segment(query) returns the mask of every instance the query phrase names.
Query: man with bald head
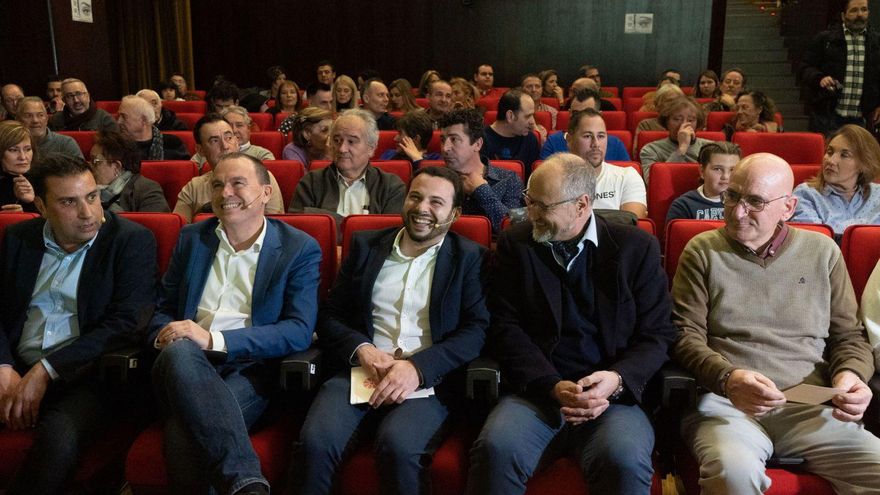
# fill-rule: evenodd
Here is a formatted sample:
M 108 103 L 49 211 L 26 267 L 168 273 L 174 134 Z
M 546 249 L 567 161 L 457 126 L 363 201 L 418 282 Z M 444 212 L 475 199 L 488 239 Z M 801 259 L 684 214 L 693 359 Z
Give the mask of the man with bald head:
M 6 120 L 16 120 L 17 114 L 17 107 L 19 102 L 24 96 L 22 88 L 16 84 L 7 84 L 0 88 L 0 99 L 2 99 L 2 104 L 6 114 Z
M 676 334 L 670 318 L 671 306 L 656 239 L 636 227 L 609 223 L 592 213 L 597 173 L 577 155 L 562 153 L 551 156 L 531 175 L 524 196 L 530 221 L 514 225 L 500 234 L 488 295 L 493 321 L 485 343 L 488 354 L 499 360 L 502 372 L 515 393 L 503 397 L 491 413 L 471 452 L 468 494 L 521 494 L 540 461 L 549 461 L 565 452 L 574 454 L 592 493 L 648 494 L 652 478 L 651 455 L 654 437 L 651 425 L 640 406 L 648 380 L 667 359 L 666 353 Z
M 857 303 L 840 250 L 830 237 L 785 225 L 797 207 L 797 198 L 792 195 L 793 177 L 789 164 L 775 155 L 762 153 L 749 156 L 735 167 L 728 190 L 723 193 L 725 226 L 693 237 L 682 253 L 673 284 L 674 320 L 680 331 L 674 354 L 677 360 L 696 376 L 699 385 L 709 391 L 698 397 L 696 409 L 684 417 L 682 431 L 700 465 L 700 485 L 705 493 L 760 494 L 771 485 L 764 464 L 771 455 L 806 459 L 805 469 L 827 479 L 838 493 L 866 493 L 880 486 L 880 441 L 859 424 L 872 396 L 866 382 L 874 372 L 872 351 L 857 315 Z M 836 389 L 828 406 L 789 402 L 782 391 L 803 383 Z
M 564 103 L 563 107 L 567 109 L 573 104 L 574 95 L 580 90 L 585 89 L 589 89 L 597 93 L 601 91 L 600 87 L 593 79 L 586 77 L 582 77 L 574 80 L 569 90 L 569 99 Z M 615 111 L 620 110 L 613 105 L 610 101 L 603 99 L 599 99 L 600 106 L 599 110 L 604 111 Z
M 188 128 L 185 123 L 177 119 L 175 112 L 169 109 L 163 108 L 162 103 L 162 99 L 158 93 L 150 89 L 142 89 L 136 93 L 136 96 L 143 98 L 150 104 L 154 111 L 156 118 L 154 125 L 161 131 L 186 131 Z
M 177 136 L 161 133 L 154 123 L 156 119 L 153 107 L 145 99 L 138 96 L 128 95 L 123 98 L 118 109 L 118 124 L 120 132 L 129 139 L 135 142 L 141 160 L 189 160 L 189 155 L 181 139 Z
M 63 110 L 53 114 L 49 121 L 49 128 L 54 131 L 97 131 L 107 129 L 117 130 L 117 126 L 111 115 L 102 109 L 97 108 L 91 98 L 87 88 L 83 81 L 73 78 L 69 78 L 62 81 L 62 99 L 65 104 Z

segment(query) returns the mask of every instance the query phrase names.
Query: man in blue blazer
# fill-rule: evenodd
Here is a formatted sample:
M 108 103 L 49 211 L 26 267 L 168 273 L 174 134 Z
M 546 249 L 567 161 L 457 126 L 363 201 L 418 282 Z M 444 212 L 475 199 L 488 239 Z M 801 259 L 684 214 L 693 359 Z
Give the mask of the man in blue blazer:
M 34 202 L 43 217 L 7 227 L 0 262 L 0 386 L 0 421 L 11 430 L 36 428 L 33 447 L 6 493 L 58 493 L 72 474 L 84 447 L 119 414 L 118 393 L 98 382 L 95 366 L 103 352 L 137 343 L 152 313 L 155 295 L 156 241 L 151 231 L 102 209 L 96 182 L 86 162 L 62 154 L 48 154 L 35 163 L 28 176 L 36 194 Z
M 302 429 L 299 448 L 293 466 L 298 491 L 307 494 L 329 493 L 344 452 L 365 418 L 379 423 L 375 441 L 382 493 L 430 492 L 426 459 L 439 445 L 450 410 L 463 395 L 464 365 L 479 355 L 489 317 L 485 304 L 481 277 L 485 250 L 472 241 L 447 231 L 460 214 L 462 187 L 458 174 L 448 168 L 428 167 L 417 172 L 406 195 L 403 212 L 404 227 L 358 233 L 328 299 L 322 307 L 317 333 L 319 343 L 340 371 L 324 384 L 314 400 Z M 350 394 L 352 386 L 368 382 L 362 404 L 352 404 Z M 351 370 L 356 365 L 363 369 L 359 379 Z M 413 393 L 427 397 L 412 398 Z
M 211 486 L 219 493 L 268 493 L 268 487 L 247 432 L 265 409 L 277 372 L 271 360 L 309 347 L 316 318 L 321 250 L 314 239 L 282 222 L 264 217 L 264 209 L 272 193 L 268 172 L 259 160 L 239 152 L 223 156 L 214 170 L 212 206 L 217 217 L 183 228 L 162 286 L 148 342 L 161 350 L 153 367 L 153 386 L 166 415 L 164 448 L 169 477 L 175 494 Z
M 648 493 L 652 482 L 653 428 L 640 406 L 648 380 L 667 359 L 667 348 L 677 334 L 671 323 L 671 305 L 656 239 L 636 227 L 611 224 L 592 214 L 591 201 L 595 192 L 595 173 L 580 156 L 556 153 L 531 176 L 525 198 L 531 222 L 514 226 L 500 235 L 489 295 L 493 321 L 487 339 L 487 351 L 501 363 L 502 376 L 515 392 L 503 398 L 490 414 L 472 452 L 467 492 L 477 494 L 521 494 L 540 461 L 573 452 L 593 493 Z

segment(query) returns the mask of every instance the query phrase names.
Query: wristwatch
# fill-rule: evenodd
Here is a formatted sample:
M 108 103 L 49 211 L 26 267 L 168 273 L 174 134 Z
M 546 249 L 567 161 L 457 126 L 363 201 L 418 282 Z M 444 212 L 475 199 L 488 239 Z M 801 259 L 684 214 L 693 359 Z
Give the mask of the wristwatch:
M 719 381 L 719 385 L 721 393 L 720 396 L 727 398 L 728 396 L 726 390 L 726 386 L 729 378 L 733 371 L 727 371 L 722 377 Z
M 609 396 L 608 400 L 610 401 L 617 400 L 622 395 L 625 390 L 624 383 L 621 375 L 617 371 L 609 370 L 613 373 L 618 377 L 618 386 L 616 390 Z

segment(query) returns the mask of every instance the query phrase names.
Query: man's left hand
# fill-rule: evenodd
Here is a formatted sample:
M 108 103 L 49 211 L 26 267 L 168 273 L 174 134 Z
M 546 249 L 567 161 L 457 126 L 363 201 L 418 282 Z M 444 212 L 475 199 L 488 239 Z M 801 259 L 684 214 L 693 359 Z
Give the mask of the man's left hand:
M 48 372 L 41 362 L 37 362 L 20 380 L 8 398 L 11 402 L 11 407 L 9 412 L 8 425 L 12 430 L 21 430 L 34 427 L 38 419 L 40 406 L 51 379 Z
M 473 194 L 474 190 L 482 185 L 487 183 L 480 170 L 469 174 L 461 174 L 460 176 L 464 192 L 469 195 Z
M 374 409 L 380 406 L 395 403 L 401 403 L 414 391 L 418 388 L 420 381 L 418 372 L 413 364 L 408 360 L 395 360 L 390 362 L 377 364 L 377 367 L 387 367 L 384 376 L 377 386 L 370 398 L 369 403 Z
M 212 338 L 210 332 L 200 327 L 193 320 L 183 320 L 181 321 L 175 321 L 170 323 L 160 330 L 156 340 L 159 348 L 162 348 L 175 341 L 186 338 L 194 342 L 203 350 L 211 348 Z
M 839 394 L 832 398 L 832 402 L 835 407 L 832 414 L 837 419 L 841 421 L 851 422 L 860 421 L 871 400 L 873 394 L 867 384 L 863 381 L 854 373 L 848 370 L 844 370 L 836 374 L 831 382 L 834 388 L 845 390 L 846 392 Z
M 616 373 L 609 371 L 598 371 L 578 380 L 577 384 L 584 391 L 572 397 L 576 402 L 576 407 L 564 406 L 560 409 L 566 421 L 575 424 L 582 423 L 599 417 L 610 406 L 609 398 L 619 386 L 619 378 Z

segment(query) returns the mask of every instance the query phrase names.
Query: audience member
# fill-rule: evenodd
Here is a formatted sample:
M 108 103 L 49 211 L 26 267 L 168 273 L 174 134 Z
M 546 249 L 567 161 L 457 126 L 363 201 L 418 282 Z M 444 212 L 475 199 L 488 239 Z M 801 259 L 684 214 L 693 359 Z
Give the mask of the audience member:
M 667 349 L 676 335 L 670 320 L 670 300 L 656 238 L 635 227 L 607 222 L 592 212 L 595 173 L 581 158 L 568 154 L 555 154 L 531 175 L 525 195 L 530 221 L 514 225 L 500 235 L 488 295 L 492 321 L 486 340 L 486 353 L 499 360 L 502 374 L 513 393 L 503 396 L 490 414 L 471 451 L 467 494 L 502 494 L 525 493 L 527 481 L 542 464 L 567 453 L 573 456 L 591 493 L 617 494 L 649 493 L 652 480 L 653 427 L 641 406 L 648 381 L 667 359 Z
M 239 89 L 234 83 L 222 80 L 213 86 L 206 96 L 208 112 L 218 113 L 225 108 L 239 105 L 240 95 Z
M 334 64 L 328 60 L 322 60 L 317 64 L 316 73 L 316 82 L 320 84 L 324 84 L 331 87 L 336 79 L 336 69 Z M 310 97 L 313 93 L 309 91 L 308 93 Z
M 186 78 L 182 73 L 176 72 L 170 76 L 169 81 L 177 87 L 179 95 L 183 100 L 190 101 L 198 101 L 203 99 L 198 94 L 189 92 Z
M 54 74 L 47 77 L 46 88 L 46 100 L 45 105 L 47 113 L 51 115 L 62 110 L 64 107 L 64 102 L 62 96 L 62 79 L 58 74 Z
M 677 86 L 681 86 L 681 78 L 680 71 L 674 68 L 670 68 L 663 71 L 660 78 L 660 84 L 662 85 L 664 80 L 676 85 Z
M 616 96 L 612 93 L 602 89 L 602 84 L 601 75 L 598 67 L 590 65 L 585 65 L 580 68 L 578 76 L 593 80 L 599 88 L 599 93 L 601 98 L 607 98 Z
M 17 121 L 5 121 L 0 123 L 0 149 L 2 153 L 0 160 L 0 198 L 0 212 L 26 212 L 37 213 L 37 208 L 34 202 L 35 194 L 33 186 L 26 175 L 31 169 L 34 157 L 34 152 L 31 136 L 27 128 Z
M 830 238 L 816 232 L 789 227 L 785 222 L 795 211 L 797 200 L 792 194 L 793 177 L 790 165 L 777 156 L 757 152 L 736 165 L 728 188 L 723 194 L 725 226 L 696 236 L 687 244 L 679 260 L 673 286 L 674 320 L 680 331 L 674 351 L 675 358 L 696 377 L 697 384 L 709 392 L 699 395 L 696 407 L 682 418 L 682 433 L 700 466 L 700 487 L 707 493 L 764 493 L 771 485 L 764 466 L 770 456 L 807 458 L 801 468 L 827 479 L 837 493 L 868 493 L 880 486 L 880 441 L 859 423 L 873 395 L 865 382 L 874 372 L 872 351 L 857 315 L 857 303 L 840 250 Z M 830 406 L 790 402 L 782 391 L 801 384 L 836 388 Z
M 431 85 L 435 82 L 440 81 L 441 79 L 439 72 L 433 69 L 429 69 L 423 73 L 420 79 L 419 86 L 418 96 L 422 98 L 428 98 L 431 92 Z
M 595 191 L 591 201 L 591 208 L 629 211 L 639 218 L 647 217 L 647 202 L 645 184 L 638 172 L 632 167 L 609 164 L 605 160 L 608 136 L 605 123 L 600 113 L 591 108 L 577 113 L 570 119 L 567 139 L 568 148 L 593 168 L 596 177 Z
M 358 100 L 360 100 L 360 94 L 354 81 L 348 75 L 340 75 L 334 82 L 332 91 L 334 96 L 333 99 L 333 113 L 337 114 L 346 109 L 356 108 Z
M 48 129 L 48 117 L 42 100 L 37 97 L 25 97 L 20 102 L 16 113 L 20 122 L 25 125 L 31 136 L 31 143 L 35 151 L 40 155 L 53 152 L 62 153 L 75 158 L 83 159 L 83 154 L 75 140 L 71 137 L 53 132 Z
M 731 68 L 722 73 L 720 91 L 716 101 L 708 103 L 704 106 L 706 112 L 719 111 L 734 111 L 736 102 L 735 99 L 741 92 L 746 91 L 746 78 L 744 72 L 738 68 Z
M 0 316 L 0 420 L 4 425 L 4 437 L 9 438 L 9 431 L 31 430 L 34 443 L 24 450 L 25 460 L 5 489 L 8 494 L 36 493 L 43 494 L 70 493 L 69 481 L 85 451 L 101 436 L 120 442 L 109 434 L 118 420 L 130 420 L 132 394 L 100 381 L 96 364 L 104 353 L 138 343 L 155 302 L 156 240 L 148 229 L 101 209 L 94 178 L 83 160 L 53 153 L 41 157 L 30 172 L 41 217 L 6 227 L 0 264 L 0 290 L 3 300 Z
M 329 110 L 311 106 L 305 108 L 297 114 L 286 119 L 284 123 L 291 122 L 289 131 L 292 135 L 292 142 L 286 145 L 282 152 L 282 160 L 299 160 L 308 171 L 312 160 L 332 160 L 332 153 L 329 143 L 330 128 L 333 122 L 332 115 Z
M 378 79 L 369 79 L 362 84 L 364 89 L 363 96 L 363 108 L 370 112 L 374 116 L 379 130 L 395 130 L 395 119 L 388 114 L 387 110 L 389 101 L 388 90 L 384 83 Z
M 99 131 L 90 152 L 90 161 L 91 169 L 97 184 L 103 209 L 115 212 L 171 212 L 159 183 L 140 175 L 141 162 L 140 154 L 136 144 L 119 131 Z
M 261 90 L 258 94 L 266 99 L 266 103 L 273 101 L 277 102 L 276 97 L 279 88 L 282 83 L 287 80 L 286 69 L 279 65 L 274 65 L 267 68 L 266 75 L 270 84 L 269 88 Z
M 451 86 L 447 81 L 439 80 L 430 84 L 430 93 L 428 97 L 428 102 L 429 106 L 427 110 L 427 115 L 433 120 L 436 129 L 438 120 L 439 120 L 452 109 L 452 90 Z
M 544 134 L 551 132 L 555 129 L 557 124 L 558 110 L 554 106 L 546 104 L 541 100 L 542 96 L 542 83 L 539 77 L 535 74 L 527 74 L 522 77 L 521 83 L 522 91 L 532 97 L 535 107 L 535 111 L 542 111 L 550 113 L 551 121 L 551 129 L 546 130 Z
M 362 95 L 363 95 L 365 88 L 365 84 L 367 80 L 373 79 L 382 80 L 381 75 L 377 70 L 369 68 L 360 71 L 357 76 L 356 81 L 358 87 Z
M 331 86 L 323 83 L 314 83 L 307 88 L 307 92 L 309 100 L 309 106 L 311 107 L 324 109 L 333 112 L 333 107 L 334 101 L 333 94 L 333 90 Z M 283 129 L 282 132 L 286 132 Z
M 269 487 L 247 433 L 265 412 L 278 375 L 277 359 L 309 347 L 316 320 L 321 251 L 315 239 L 281 221 L 265 217 L 274 187 L 262 162 L 244 153 L 230 153 L 216 162 L 209 181 L 214 218 L 183 228 L 163 283 L 149 330 L 148 343 L 160 350 L 152 369 L 154 391 L 166 419 L 164 425 L 164 454 L 171 493 L 211 493 L 269 494 Z
M 450 85 L 452 89 L 452 108 L 457 109 L 461 108 L 468 109 L 476 108 L 476 104 L 480 97 L 480 92 L 472 83 L 463 78 L 455 77 L 450 80 Z
M 563 102 L 561 108 L 568 109 L 570 110 L 571 99 L 575 93 L 583 89 L 589 89 L 599 93 L 601 88 L 592 79 L 584 77 L 575 80 L 572 84 L 569 90 L 569 99 L 567 102 Z M 620 110 L 611 102 L 605 99 L 600 99 L 600 111 L 616 111 Z
M 413 163 L 413 169 L 418 169 L 423 159 L 438 160 L 442 156 L 437 152 L 428 152 L 427 148 L 433 136 L 433 123 L 425 112 L 409 112 L 396 121 L 396 127 L 399 133 L 395 136 L 396 148 L 387 150 L 380 156 L 380 160 L 407 160 Z
M 387 173 L 372 166 L 370 160 L 378 143 L 378 131 L 375 120 L 369 112 L 361 109 L 351 109 L 342 113 L 331 126 L 330 135 L 334 162 L 322 170 L 313 170 L 306 174 L 298 184 L 290 207 L 290 212 L 315 212 L 330 213 L 338 219 L 353 214 L 382 214 L 401 213 L 406 187 L 397 175 Z
M 175 112 L 169 109 L 163 108 L 161 99 L 158 93 L 149 89 L 142 89 L 135 94 L 147 101 L 152 107 L 157 120 L 153 125 L 161 131 L 184 131 L 188 130 L 187 124 L 177 119 Z
M 538 159 L 540 150 L 537 137 L 532 133 L 530 126 L 534 116 L 534 103 L 531 97 L 519 90 L 508 90 L 501 98 L 498 105 L 497 120 L 485 129 L 484 143 L 481 150 L 481 154 L 491 160 L 518 160 L 525 165 L 526 174 L 530 173 L 532 163 Z
M 540 71 L 538 74 L 542 87 L 542 97 L 555 98 L 559 103 L 561 107 L 564 103 L 564 95 L 563 88 L 558 83 L 558 76 L 556 70 L 551 69 Z
M 869 0 L 845 0 L 836 3 L 840 6 L 840 23 L 833 23 L 828 30 L 820 32 L 807 47 L 802 56 L 799 69 L 805 97 L 810 108 L 810 130 L 827 134 L 848 123 L 864 126 L 868 123 L 872 128 L 880 122 L 880 74 L 877 67 L 880 60 L 880 35 L 869 23 Z
M 852 124 L 847 124 L 829 135 L 822 164 L 816 177 L 795 187 L 794 194 L 799 200 L 794 218 L 798 222 L 826 224 L 832 228 L 838 239 L 849 226 L 863 224 L 880 224 L 880 185 L 874 182 L 880 175 L 880 146 L 872 135 L 862 127 Z
M 473 80 L 479 92 L 480 97 L 488 97 L 492 98 L 499 97 L 504 93 L 505 89 L 493 87 L 494 83 L 494 70 L 492 66 L 487 64 L 478 65 L 473 75 Z
M 589 108 L 599 112 L 600 100 L 599 94 L 593 90 L 584 88 L 575 93 L 572 97 L 570 105 L 570 113 L 569 128 L 571 124 L 571 120 L 580 112 Z M 559 131 L 549 135 L 541 150 L 540 159 L 545 159 L 555 153 L 569 151 L 567 140 L 568 132 Z M 605 153 L 605 160 L 612 161 L 630 161 L 630 157 L 625 145 L 618 137 L 608 134 L 607 139 L 607 147 Z
M 225 109 L 219 113 L 230 125 L 239 143 L 239 151 L 262 161 L 267 160 L 276 160 L 274 155 L 269 149 L 250 143 L 251 129 L 253 122 L 247 111 L 243 107 L 237 106 L 232 106 Z
M 6 120 L 16 120 L 17 116 L 16 113 L 18 104 L 21 99 L 24 98 L 24 93 L 21 87 L 16 84 L 7 84 L 0 88 L 0 100 L 2 103 L 6 116 Z
M 692 98 L 682 96 L 665 106 L 658 119 L 661 125 L 669 131 L 669 137 L 646 144 L 641 150 L 639 158 L 642 166 L 642 174 L 646 182 L 649 182 L 650 167 L 656 162 L 697 162 L 700 149 L 711 141 L 696 137 L 696 130 L 705 127 L 705 115 L 701 106 Z
M 274 105 L 269 107 L 266 103 L 262 111 L 269 113 L 276 117 L 280 113 L 286 113 L 290 115 L 296 114 L 301 108 L 299 87 L 295 81 L 288 79 L 283 81 L 279 84 L 273 97 Z
M 469 239 L 447 231 L 461 213 L 461 185 L 456 173 L 442 167 L 428 167 L 417 172 L 410 185 L 402 211 L 404 227 L 356 233 L 349 256 L 345 260 L 320 317 L 316 335 L 334 374 L 320 388 L 305 419 L 292 468 L 296 472 L 294 493 L 317 494 L 332 493 L 338 470 L 366 419 L 379 422 L 375 440 L 380 490 L 384 493 L 431 493 L 430 458 L 447 434 L 451 412 L 461 410 L 464 394 L 464 367 L 480 354 L 489 320 L 483 289 L 484 249 Z M 351 399 L 358 370 L 371 384 L 365 404 L 357 404 Z
M 154 124 L 156 117 L 152 106 L 144 99 L 138 96 L 128 95 L 123 98 L 117 111 L 119 131 L 126 137 L 134 141 L 137 147 L 140 160 L 187 160 L 190 156 L 180 137 L 169 134 L 163 134 Z
M 117 131 L 117 125 L 109 113 L 96 107 L 90 96 L 84 83 L 78 79 L 69 78 L 62 81 L 62 97 L 65 103 L 63 110 L 52 115 L 49 121 L 49 128 L 54 131 L 95 131 L 108 129 Z
M 422 108 L 418 106 L 412 93 L 412 88 L 410 84 L 406 79 L 400 78 L 392 82 L 390 86 L 390 110 L 404 113 L 416 110 L 421 110 Z
M 731 140 L 735 132 L 782 132 L 775 120 L 776 107 L 773 101 L 761 92 L 757 91 L 745 91 L 736 96 L 736 113 L 729 122 L 724 125 L 723 129 L 727 140 Z
M 720 81 L 718 75 L 712 69 L 707 69 L 699 75 L 697 83 L 694 87 L 694 98 L 718 98 L 720 95 Z
M 479 111 L 471 109 L 459 109 L 448 113 L 439 123 L 441 130 L 441 151 L 446 166 L 459 174 L 461 178 L 464 195 L 462 210 L 464 214 L 485 216 L 489 218 L 494 233 L 498 234 L 501 230 L 502 222 L 511 209 L 523 207 L 521 194 L 522 182 L 515 172 L 492 166 L 490 161 L 481 151 L 485 143 L 483 121 Z
M 675 219 L 723 220 L 724 205 L 721 200 L 721 194 L 727 189 L 733 169 L 741 157 L 741 151 L 738 145 L 724 141 L 709 143 L 702 148 L 699 155 L 699 171 L 700 175 L 699 186 L 695 189 L 687 192 L 674 200 L 670 206 L 666 218 L 667 223 Z
M 163 101 L 184 101 L 178 88 L 176 85 L 170 82 L 164 82 L 159 84 L 156 88 L 156 92 L 160 94 Z
M 660 87 L 649 101 L 645 101 L 639 111 L 651 112 L 655 112 L 659 113 L 664 106 L 674 102 L 680 98 L 685 96 L 681 88 L 675 85 L 668 84 Z M 638 122 L 636 129 L 636 141 L 638 138 L 638 133 L 642 131 L 665 130 L 664 126 L 660 124 L 658 117 L 649 117 Z

